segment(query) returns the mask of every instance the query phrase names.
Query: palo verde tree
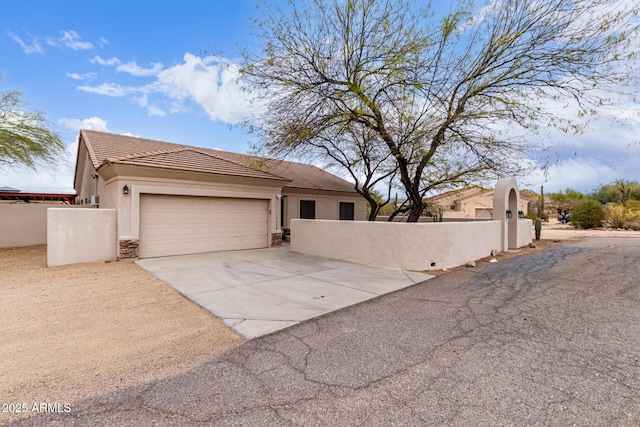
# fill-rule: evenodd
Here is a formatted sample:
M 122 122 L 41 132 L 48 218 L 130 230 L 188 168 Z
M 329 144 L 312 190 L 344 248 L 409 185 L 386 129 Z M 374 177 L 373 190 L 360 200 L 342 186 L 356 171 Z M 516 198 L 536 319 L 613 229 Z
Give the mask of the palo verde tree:
M 451 12 L 443 13 L 425 2 L 396 0 L 290 0 L 285 6 L 265 5 L 256 21 L 262 44 L 258 53 L 245 52 L 243 75 L 263 109 L 261 117 L 253 124 L 261 135 L 261 144 L 268 152 L 326 156 L 344 167 L 353 175 L 362 175 L 362 161 L 377 166 L 370 169 L 371 177 L 355 185 L 366 196 L 366 185 L 396 182 L 407 196 L 408 221 L 417 221 L 424 207 L 423 199 L 428 191 L 442 186 L 519 173 L 527 163 L 521 160 L 540 146 L 510 131 L 518 127 L 533 132 L 553 127 L 566 131 L 580 131 L 583 116 L 596 113 L 599 107 L 610 102 L 604 95 L 627 86 L 634 73 L 635 50 L 626 50 L 637 35 L 637 7 L 630 2 L 599 0 L 495 0 L 481 3 L 469 0 L 442 3 Z M 565 100 L 572 100 L 573 116 L 558 116 L 551 107 Z M 332 145 L 337 144 L 349 151 L 349 161 L 342 161 L 343 154 Z
M 5 92 L 0 92 L 0 167 L 7 166 L 26 166 L 34 169 L 38 161 L 53 161 L 64 149 L 64 145 L 57 133 L 52 130 L 50 125 L 41 111 L 30 109 L 27 103 L 23 100 L 20 91 L 9 90 Z

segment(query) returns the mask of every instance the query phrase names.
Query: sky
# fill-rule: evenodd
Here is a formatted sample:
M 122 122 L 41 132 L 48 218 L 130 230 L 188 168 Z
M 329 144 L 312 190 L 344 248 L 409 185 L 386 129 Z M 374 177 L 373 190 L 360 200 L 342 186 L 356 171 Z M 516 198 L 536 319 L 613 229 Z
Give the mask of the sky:
M 234 0 L 138 1 L 2 0 L 0 14 L 0 91 L 19 90 L 32 108 L 42 110 L 67 147 L 65 158 L 55 165 L 40 165 L 36 171 L 25 169 L 0 169 L 0 185 L 27 191 L 52 192 L 73 192 L 73 179 L 79 129 L 84 128 L 238 152 L 248 152 L 253 138 L 239 125 L 251 112 L 251 104 L 236 79 L 242 48 L 256 44 L 250 20 L 258 12 L 253 1 Z M 520 188 L 538 189 L 542 183 L 546 192 L 561 191 L 568 187 L 585 192 L 619 179 L 640 181 L 640 145 L 636 144 L 640 133 L 639 107 L 637 103 L 624 103 L 605 111 L 604 116 L 626 120 L 627 126 L 622 127 L 605 118 L 593 123 L 585 134 L 573 137 L 551 155 L 554 162 L 546 174 L 538 171 L 520 179 Z M 548 138 L 568 139 L 565 135 L 551 133 Z

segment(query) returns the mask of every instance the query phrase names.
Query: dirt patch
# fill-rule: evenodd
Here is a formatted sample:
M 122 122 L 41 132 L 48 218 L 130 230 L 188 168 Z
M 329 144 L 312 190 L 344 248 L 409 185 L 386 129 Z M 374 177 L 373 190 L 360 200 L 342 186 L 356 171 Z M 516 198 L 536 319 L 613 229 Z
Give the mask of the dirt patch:
M 46 268 L 46 245 L 23 248 L 0 249 L 0 374 L 0 404 L 25 403 L 31 409 L 33 404 L 48 403 L 71 404 L 82 399 L 183 372 L 245 342 L 218 319 L 184 298 L 166 284 L 131 262 L 92 263 Z M 0 425 L 20 416 L 0 412 Z

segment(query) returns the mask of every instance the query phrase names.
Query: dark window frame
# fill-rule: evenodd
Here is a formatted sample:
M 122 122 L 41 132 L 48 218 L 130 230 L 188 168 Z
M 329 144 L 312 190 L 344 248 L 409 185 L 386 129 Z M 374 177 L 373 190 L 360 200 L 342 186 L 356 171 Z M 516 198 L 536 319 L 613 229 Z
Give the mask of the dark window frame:
M 299 200 L 299 208 L 300 212 L 299 219 L 316 219 L 316 200 Z
M 339 220 L 347 220 L 354 221 L 355 219 L 355 203 L 353 202 L 341 202 L 343 201 L 339 202 Z M 345 208 L 345 210 L 343 210 L 343 205 Z M 348 208 L 346 207 L 349 206 Z

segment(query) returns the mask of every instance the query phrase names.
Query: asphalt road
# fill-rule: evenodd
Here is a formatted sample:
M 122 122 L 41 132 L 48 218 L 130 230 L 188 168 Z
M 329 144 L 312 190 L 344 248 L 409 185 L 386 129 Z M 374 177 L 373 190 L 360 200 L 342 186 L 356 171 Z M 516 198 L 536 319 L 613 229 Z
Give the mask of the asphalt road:
M 50 414 L 21 421 L 15 425 L 161 425 L 293 426 L 556 425 L 640 425 L 640 239 L 589 239 L 536 252 L 480 268 L 461 269 L 398 292 L 311 320 L 246 344 L 181 375 L 82 402 L 65 414 Z

